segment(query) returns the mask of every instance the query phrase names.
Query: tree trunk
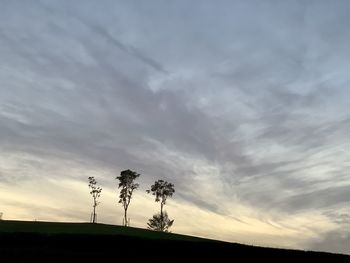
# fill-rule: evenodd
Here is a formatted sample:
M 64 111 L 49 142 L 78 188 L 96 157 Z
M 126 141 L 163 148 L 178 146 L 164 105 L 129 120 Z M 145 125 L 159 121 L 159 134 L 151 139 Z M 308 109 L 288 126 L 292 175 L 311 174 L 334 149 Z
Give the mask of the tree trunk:
M 124 226 L 127 226 L 127 208 L 125 208 L 124 211 Z
M 96 223 L 96 201 L 94 201 L 93 212 L 93 223 Z
M 163 222 L 164 224 L 163 213 L 163 203 L 161 203 L 161 231 L 164 231 L 164 227 Z

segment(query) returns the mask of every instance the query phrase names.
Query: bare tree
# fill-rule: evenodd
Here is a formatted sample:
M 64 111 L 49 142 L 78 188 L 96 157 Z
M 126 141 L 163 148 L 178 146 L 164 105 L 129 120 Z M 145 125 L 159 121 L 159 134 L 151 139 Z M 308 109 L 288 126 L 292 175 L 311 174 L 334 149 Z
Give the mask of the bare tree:
M 135 183 L 134 184 L 135 179 L 139 177 L 141 175 L 137 173 L 128 169 L 121 172 L 120 176 L 119 176 L 115 178 L 119 180 L 119 184 L 118 189 L 121 188 L 119 198 L 119 203 L 121 203 L 123 207 L 124 211 L 124 217 L 123 222 L 124 226 L 128 226 L 128 222 L 127 213 L 128 207 L 129 207 L 133 192 L 135 190 L 138 188 L 139 184 Z
M 153 193 L 151 194 L 155 196 L 155 202 L 159 202 L 160 200 L 161 207 L 160 214 L 158 214 L 154 215 L 152 219 L 149 219 L 149 223 L 148 224 L 149 228 L 154 230 L 167 232 L 169 227 L 172 225 L 174 220 L 170 220 L 166 212 L 163 212 L 163 207 L 166 203 L 167 198 L 172 196 L 175 192 L 174 186 L 173 184 L 163 180 L 157 180 L 151 187 L 151 189 L 146 191 L 148 193 Z
M 94 177 L 88 177 L 89 183 L 89 188 L 91 189 L 90 194 L 92 195 L 93 199 L 93 210 L 92 223 L 96 223 L 97 222 L 96 213 L 96 208 L 100 202 L 98 202 L 98 198 L 100 197 L 102 190 L 102 188 L 98 186 L 97 187 L 97 182 Z

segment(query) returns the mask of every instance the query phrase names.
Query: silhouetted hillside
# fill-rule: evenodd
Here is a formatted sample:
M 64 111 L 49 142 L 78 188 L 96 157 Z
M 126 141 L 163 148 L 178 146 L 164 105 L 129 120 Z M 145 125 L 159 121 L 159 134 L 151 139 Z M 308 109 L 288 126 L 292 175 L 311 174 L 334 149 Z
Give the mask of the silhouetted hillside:
M 1 259 L 7 258 L 13 260 L 36 260 L 43 259 L 48 261 L 67 259 L 74 259 L 78 260 L 110 258 L 117 260 L 127 257 L 131 259 L 138 258 L 148 261 L 158 261 L 166 256 L 170 259 L 187 260 L 192 257 L 234 261 L 239 258 L 244 259 L 257 259 L 262 260 L 266 259 L 303 260 L 329 260 L 333 262 L 346 261 L 350 262 L 350 256 L 338 254 L 315 252 L 308 252 L 296 250 L 276 249 L 251 246 L 205 239 L 182 235 L 156 232 L 142 229 L 100 224 L 74 223 L 25 222 L 21 221 L 0 221 L 0 251 Z

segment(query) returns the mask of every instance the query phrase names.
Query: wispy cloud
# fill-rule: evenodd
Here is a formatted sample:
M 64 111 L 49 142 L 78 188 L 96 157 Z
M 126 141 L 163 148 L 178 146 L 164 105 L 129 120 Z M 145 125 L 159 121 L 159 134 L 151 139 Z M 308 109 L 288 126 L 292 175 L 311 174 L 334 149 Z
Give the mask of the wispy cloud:
M 272 1 L 192 1 L 158 2 L 106 1 L 87 1 L 34 2 L 8 1 L 0 9 L 0 146 L 2 153 L 0 164 L 0 197 L 7 217 L 32 219 L 37 216 L 52 220 L 85 220 L 89 210 L 88 195 L 84 195 L 88 175 L 94 175 L 106 189 L 100 219 L 105 222 L 116 223 L 119 211 L 116 201 L 114 177 L 123 169 L 134 169 L 142 174 L 140 178 L 143 192 L 155 179 L 164 178 L 175 183 L 176 194 L 168 206 L 176 220 L 174 231 L 258 244 L 350 252 L 329 242 L 343 245 L 340 229 L 348 226 L 346 215 L 350 214 L 348 190 L 350 111 L 348 107 L 350 97 L 347 87 L 350 83 L 348 58 L 350 39 L 347 33 L 349 3 L 345 1 L 329 2 L 292 2 L 276 4 Z M 141 191 L 135 200 L 134 225 L 145 226 L 145 221 L 157 208 Z M 65 203 L 58 200 L 62 194 L 63 200 L 76 191 L 76 206 L 65 209 L 65 215 L 58 212 Z M 45 191 L 57 193 L 44 202 L 41 194 L 32 192 L 39 182 L 47 185 Z M 39 215 L 38 207 L 44 207 Z

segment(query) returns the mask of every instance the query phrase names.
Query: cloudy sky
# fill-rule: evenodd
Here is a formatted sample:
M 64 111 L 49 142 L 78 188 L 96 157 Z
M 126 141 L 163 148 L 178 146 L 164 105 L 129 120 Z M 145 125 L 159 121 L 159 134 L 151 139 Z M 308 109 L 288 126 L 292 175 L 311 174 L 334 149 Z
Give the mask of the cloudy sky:
M 101 204 L 98 208 L 98 222 L 121 225 L 123 210 L 117 199 L 117 183 L 115 179 L 123 169 L 131 169 L 141 173 L 139 180 L 140 186 L 129 209 L 132 226 L 145 228 L 147 219 L 159 210 L 159 204 L 144 192 L 157 179 L 164 179 L 175 184 L 176 192 L 165 208 L 175 221 L 171 231 L 249 244 L 350 253 L 350 91 L 350 66 L 349 1 L 279 1 L 275 0 L 209 1 L 114 0 L 92 1 L 29 1 L 0 0 L 0 211 L 5 219 L 65 221 L 89 221 L 92 203 L 86 179 L 93 175 L 103 188 Z

